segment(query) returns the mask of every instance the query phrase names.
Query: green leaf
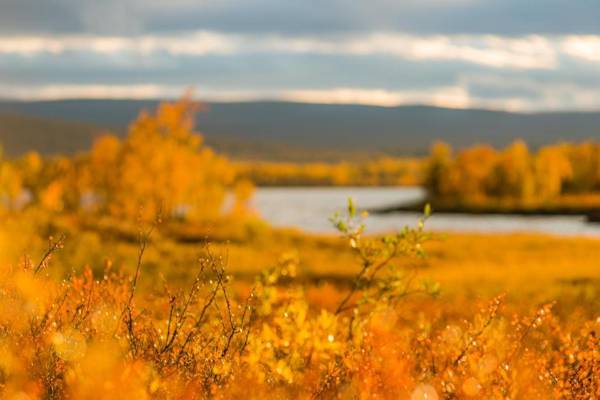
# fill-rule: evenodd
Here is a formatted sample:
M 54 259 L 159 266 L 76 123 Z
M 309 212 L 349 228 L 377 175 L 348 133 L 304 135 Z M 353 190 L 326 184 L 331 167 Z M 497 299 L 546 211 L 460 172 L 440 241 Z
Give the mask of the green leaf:
M 354 218 L 356 214 L 356 209 L 352 198 L 350 196 L 348 199 L 348 214 L 350 218 Z
M 430 203 L 426 203 L 424 209 L 424 214 L 427 219 L 431 214 L 431 207 Z

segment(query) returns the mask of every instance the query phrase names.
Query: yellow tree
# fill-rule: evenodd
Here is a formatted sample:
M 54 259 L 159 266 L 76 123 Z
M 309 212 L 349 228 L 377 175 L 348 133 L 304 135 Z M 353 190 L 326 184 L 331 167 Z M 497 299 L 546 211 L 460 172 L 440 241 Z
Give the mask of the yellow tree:
M 519 200 L 528 200 L 533 197 L 535 188 L 535 183 L 532 159 L 527 146 L 525 142 L 518 139 L 500 153 L 489 184 L 491 193 L 496 196 Z
M 18 170 L 9 162 L 3 158 L 3 152 L 0 146 L 0 208 L 14 209 L 17 204 L 18 198 L 22 192 L 22 180 Z
M 194 120 L 198 105 L 187 96 L 178 102 L 161 104 L 153 115 L 144 111 L 130 126 L 126 138 L 122 144 L 114 137 L 103 137 L 96 142 L 89 158 L 90 178 L 92 189 L 110 213 L 134 218 L 141 213 L 142 217 L 151 218 L 160 213 L 166 217 L 176 214 L 183 214 L 189 217 L 212 217 L 218 214 L 227 188 L 234 179 L 234 170 L 227 160 L 217 155 L 210 149 L 202 146 L 202 137 L 194 129 Z
M 33 194 L 37 193 L 41 183 L 39 178 L 44 166 L 44 162 L 41 156 L 37 152 L 33 151 L 25 154 L 15 161 L 15 166 L 20 172 L 22 178 L 23 186 Z
M 592 191 L 600 187 L 600 145 L 592 142 L 586 142 L 576 145 L 574 144 L 565 146 L 571 162 L 572 170 L 572 175 L 569 180 L 567 187 L 568 192 L 581 193 Z
M 81 157 L 55 157 L 43 159 L 37 152 L 29 152 L 15 161 L 15 165 L 18 169 L 22 178 L 23 188 L 30 196 L 32 202 L 49 211 L 75 210 L 79 208 L 82 190 L 80 179 L 83 171 L 81 167 Z
M 487 190 L 488 180 L 497 161 L 497 153 L 492 147 L 485 145 L 479 145 L 463 150 L 458 154 L 451 172 L 454 176 L 453 180 L 455 183 L 454 189 L 457 193 L 461 201 L 468 202 L 479 202 L 487 197 Z
M 235 199 L 234 200 L 234 204 L 232 210 L 232 215 L 244 215 L 248 213 L 250 209 L 250 200 L 255 190 L 254 185 L 252 182 L 246 179 L 241 179 L 236 182 L 233 189 Z
M 80 159 L 76 157 L 56 157 L 45 161 L 38 177 L 39 181 L 37 185 L 37 200 L 41 206 L 47 210 L 55 212 L 68 211 L 75 211 L 79 209 L 82 191 L 81 184 L 82 163 Z
M 450 168 L 452 163 L 452 149 L 450 145 L 440 141 L 433 144 L 431 150 L 426 172 L 425 185 L 431 198 L 444 197 L 448 197 L 452 191 L 449 181 Z
M 558 197 L 561 193 L 563 184 L 566 180 L 570 179 L 573 173 L 571 163 L 566 154 L 562 146 L 547 146 L 540 149 L 535 158 L 535 172 L 536 194 L 540 199 L 549 200 Z

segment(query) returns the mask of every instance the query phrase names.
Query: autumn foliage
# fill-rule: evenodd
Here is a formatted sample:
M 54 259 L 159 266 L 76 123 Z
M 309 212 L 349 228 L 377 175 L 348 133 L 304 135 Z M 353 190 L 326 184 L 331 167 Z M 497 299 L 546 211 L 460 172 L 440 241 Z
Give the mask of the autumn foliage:
M 542 303 L 528 310 L 509 305 L 502 294 L 488 301 L 443 303 L 435 299 L 440 287 L 418 278 L 402 261 L 424 256 L 424 244 L 433 237 L 424 230 L 423 219 L 416 227 L 381 237 L 363 236 L 364 220 L 350 203 L 347 215 L 336 216 L 332 221 L 355 256 L 358 268 L 349 285 L 329 292 L 327 307 L 314 302 L 315 291 L 298 279 L 298 260 L 293 256 L 285 256 L 247 283 L 236 282 L 226 269 L 226 255 L 215 252 L 210 245 L 200 245 L 197 262 L 188 266 L 189 280 L 177 286 L 148 272 L 145 259 L 158 225 L 139 230 L 137 257 L 130 274 L 122 271 L 107 260 L 100 275 L 88 268 L 59 280 L 50 277 L 57 256 L 68 244 L 63 237 L 52 238 L 38 260 L 24 259 L 4 267 L 0 279 L 0 372 L 0 389 L 5 398 L 149 399 L 252 398 L 372 398 L 421 400 L 486 398 L 491 399 L 591 399 L 600 395 L 598 320 L 570 316 L 568 325 L 554 310 L 554 302 Z M 141 291 L 142 283 L 153 280 L 153 289 Z
M 249 161 L 236 163 L 239 174 L 261 186 L 296 186 L 300 185 L 313 186 L 413 186 L 421 184 L 423 179 L 424 160 L 415 158 L 378 157 L 367 161 L 328 163 L 322 162 L 302 163 L 268 162 Z
M 579 202 L 585 204 L 585 195 L 600 194 L 600 144 L 593 142 L 577 144 L 561 144 L 543 147 L 534 153 L 530 152 L 526 144 L 520 140 L 500 151 L 485 145 L 474 146 L 454 153 L 449 145 L 440 142 L 433 146 L 426 175 L 426 186 L 431 200 L 435 203 L 462 205 L 466 207 L 489 204 L 504 204 L 528 207 L 558 204 L 578 196 Z M 569 205 L 577 207 L 577 199 Z
M 129 127 L 127 137 L 121 141 L 116 135 L 108 133 L 98 137 L 90 152 L 73 157 L 56 157 L 42 160 L 36 153 L 28 154 L 13 162 L 4 162 L 0 170 L 1 190 L 5 206 L 11 209 L 22 208 L 26 203 L 38 204 L 49 210 L 91 212 L 134 220 L 140 217 L 147 219 L 159 214 L 166 218 L 179 216 L 191 219 L 212 219 L 220 215 L 226 192 L 239 184 L 248 187 L 248 181 L 236 180 L 235 169 L 228 160 L 202 144 L 202 136 L 194 130 L 195 113 L 199 106 L 187 97 L 177 102 L 161 104 L 154 113 L 143 112 Z M 247 197 L 248 189 L 233 191 Z M 20 199 L 26 192 L 31 199 Z
M 0 396 L 19 399 L 77 399 L 330 398 L 435 400 L 440 399 L 590 399 L 600 398 L 600 320 L 597 313 L 598 285 L 595 279 L 549 271 L 554 269 L 591 269 L 598 242 L 573 239 L 560 247 L 561 239 L 506 238 L 493 243 L 520 245 L 519 253 L 489 244 L 491 237 L 467 238 L 448 251 L 442 237 L 425 229 L 432 208 L 426 207 L 414 226 L 376 237 L 364 234 L 368 216 L 349 201 L 346 211 L 330 218 L 340 237 L 314 238 L 303 234 L 277 231 L 248 218 L 247 202 L 255 187 L 246 179 L 254 174 L 277 174 L 271 165 L 241 174 L 233 163 L 204 146 L 193 124 L 197 105 L 187 99 L 162 105 L 153 113 L 143 113 L 131 125 L 124 140 L 109 134 L 99 137 L 90 151 L 76 156 L 43 158 L 33 153 L 0 162 Z M 561 199 L 566 196 L 593 193 L 600 189 L 600 147 L 591 143 L 545 147 L 533 154 L 519 141 L 501 152 L 482 145 L 453 154 L 448 145 L 435 145 L 428 166 L 427 183 L 431 198 L 472 204 L 496 200 L 524 203 Z M 539 281 L 549 285 L 534 297 L 520 280 L 520 293 L 504 293 L 494 285 L 485 299 L 472 294 L 473 287 L 456 283 L 481 279 L 485 253 L 502 267 L 495 270 L 505 290 L 511 277 L 506 272 L 525 268 L 525 255 L 537 249 Z M 348 179 L 347 172 L 359 170 L 366 181 L 397 183 L 407 164 L 388 159 L 356 169 L 350 165 L 328 166 L 310 177 Z M 428 250 L 456 285 L 451 291 L 427 277 Z M 222 210 L 228 192 L 234 199 L 230 210 Z M 308 270 L 306 258 L 317 260 L 318 270 Z M 244 263 L 231 271 L 232 255 Z M 290 246 L 307 250 L 303 255 L 289 250 Z M 292 166 L 290 175 L 307 172 Z M 544 253 L 543 240 L 553 251 Z M 574 297 L 567 301 L 567 285 Z

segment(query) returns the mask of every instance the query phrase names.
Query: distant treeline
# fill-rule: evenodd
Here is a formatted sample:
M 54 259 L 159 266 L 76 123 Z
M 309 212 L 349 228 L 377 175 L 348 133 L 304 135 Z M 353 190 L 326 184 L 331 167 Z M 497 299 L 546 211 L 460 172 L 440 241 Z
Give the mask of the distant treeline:
M 83 212 L 134 220 L 141 217 L 150 218 L 160 215 L 165 218 L 176 216 L 189 218 L 210 219 L 220 215 L 227 192 L 234 192 L 236 200 L 232 210 L 241 211 L 252 192 L 252 183 L 237 178 L 235 168 L 230 161 L 203 144 L 203 137 L 194 130 L 194 114 L 198 106 L 187 97 L 177 102 L 160 104 L 154 113 L 143 112 L 129 126 L 127 135 L 123 140 L 110 132 L 98 137 L 89 151 L 73 156 L 43 157 L 33 151 L 15 159 L 4 159 L 0 151 L 0 210 L 15 210 L 33 206 L 53 212 Z
M 412 186 L 422 184 L 425 159 L 409 158 L 397 158 L 383 157 L 368 161 L 326 163 L 322 162 L 306 163 L 262 162 L 241 162 L 237 163 L 238 174 L 260 186 L 396 186 Z
M 600 205 L 600 143 L 591 141 L 578 144 L 565 143 L 545 146 L 531 153 L 524 141 L 516 141 L 504 149 L 498 150 L 488 145 L 479 145 L 456 151 L 442 141 L 434 145 L 428 158 L 407 158 L 379 157 L 369 160 L 297 163 L 289 162 L 233 161 L 215 152 L 203 142 L 203 137 L 194 129 L 196 104 L 187 97 L 177 102 L 160 104 L 154 113 L 143 112 L 130 125 L 124 138 L 110 133 L 97 137 L 90 150 L 71 156 L 43 157 L 33 151 L 15 159 L 3 158 L 0 151 L 0 208 L 15 209 L 31 203 L 53 210 L 84 210 L 132 218 L 139 214 L 154 215 L 160 212 L 167 216 L 177 214 L 192 218 L 213 218 L 221 212 L 227 192 L 234 192 L 237 200 L 233 209 L 242 210 L 253 190 L 253 184 L 267 186 L 391 186 L 424 185 L 428 192 L 428 199 L 437 209 L 453 207 L 467 209 L 490 206 L 512 208 L 535 207 L 558 204 L 572 206 Z
M 524 141 L 516 141 L 504 149 L 497 150 L 487 145 L 478 145 L 456 152 L 446 143 L 439 142 L 433 146 L 427 167 L 425 183 L 431 203 L 444 207 L 460 206 L 475 207 L 493 204 L 509 207 L 534 207 L 546 205 L 567 204 L 575 203 L 581 206 L 592 204 L 600 205 L 600 142 L 586 142 L 578 144 L 564 143 L 542 147 L 537 152 L 530 152 Z

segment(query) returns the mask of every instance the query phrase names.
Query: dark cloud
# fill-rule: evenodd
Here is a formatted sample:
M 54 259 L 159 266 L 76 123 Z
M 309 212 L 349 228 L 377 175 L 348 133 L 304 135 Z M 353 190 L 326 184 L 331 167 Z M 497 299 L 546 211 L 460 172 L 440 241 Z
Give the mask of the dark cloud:
M 4 34 L 29 34 L 79 32 L 85 30 L 79 17 L 80 9 L 76 7 L 72 7 L 72 2 L 67 0 L 49 0 L 45 1 L 35 0 L 3 0 L 0 4 L 0 32 Z
M 0 0 L 0 39 L 4 39 L 4 49 L 0 48 L 0 88 L 27 96 L 35 97 L 38 89 L 54 85 L 58 97 L 62 87 L 82 85 L 121 86 L 122 93 L 127 93 L 127 85 L 157 85 L 158 91 L 189 86 L 217 93 L 221 90 L 272 93 L 307 90 L 320 91 L 349 89 L 366 99 L 371 91 L 381 91 L 393 101 L 407 95 L 422 99 L 449 96 L 448 104 L 535 108 L 600 108 L 600 60 L 595 55 L 600 45 L 600 37 L 580 39 L 586 43 L 576 43 L 568 51 L 564 49 L 564 35 L 581 34 L 600 35 L 600 1 L 592 0 L 243 0 Z M 13 36 L 29 36 L 46 41 L 41 46 Z M 159 44 L 149 50 L 143 50 L 143 40 Z M 205 37 L 193 36 L 197 30 L 211 31 Z M 80 39 L 82 33 L 101 37 Z M 374 51 L 360 52 L 370 45 Z M 522 38 L 530 33 L 542 36 Z M 437 34 L 454 36 L 430 38 Z
M 0 85 L 89 84 L 133 84 L 152 83 L 170 85 L 195 85 L 232 90 L 244 88 L 274 90 L 311 88 L 324 89 L 337 87 L 384 88 L 388 90 L 425 90 L 429 87 L 464 85 L 471 93 L 487 97 L 504 97 L 512 93 L 519 96 L 531 95 L 538 87 L 560 83 L 566 83 L 600 89 L 600 78 L 597 72 L 597 64 L 571 62 L 554 70 L 530 70 L 526 71 L 494 69 L 474 64 L 457 61 L 438 61 L 432 62 L 412 61 L 384 55 L 372 55 L 364 56 L 313 54 L 248 53 L 228 55 L 176 56 L 160 52 L 144 57 L 133 55 L 108 56 L 89 52 L 69 52 L 58 55 L 44 53 L 34 56 L 0 55 Z
M 583 33 L 600 34 L 600 2 L 593 0 L 412 0 L 405 1 L 379 0 L 360 1 L 352 0 L 215 0 L 198 1 L 182 0 L 3 0 L 0 6 L 0 31 L 6 34 L 51 32 L 60 33 L 69 32 L 111 34 L 132 34 L 204 29 L 226 32 L 241 32 L 290 34 L 328 32 L 400 31 L 424 34 L 490 33 L 506 35 Z
M 175 57 L 164 53 L 156 53 L 149 57 L 122 56 L 117 58 L 90 53 L 65 53 L 58 56 L 42 54 L 31 57 L 9 56 L 0 56 L 0 83 L 12 82 L 16 84 L 89 83 L 118 84 L 154 82 L 168 84 L 190 84 L 197 83 L 230 88 L 250 87 L 275 89 L 296 88 L 323 88 L 341 86 L 379 87 L 417 89 L 422 87 L 443 85 L 454 80 L 459 72 L 477 72 L 482 70 L 463 63 L 449 63 L 441 64 L 413 62 L 382 55 L 356 57 L 345 55 L 286 54 L 264 54 L 216 55 L 198 57 L 186 56 Z

